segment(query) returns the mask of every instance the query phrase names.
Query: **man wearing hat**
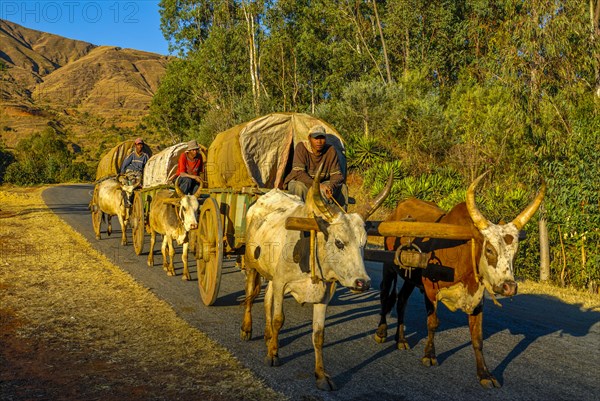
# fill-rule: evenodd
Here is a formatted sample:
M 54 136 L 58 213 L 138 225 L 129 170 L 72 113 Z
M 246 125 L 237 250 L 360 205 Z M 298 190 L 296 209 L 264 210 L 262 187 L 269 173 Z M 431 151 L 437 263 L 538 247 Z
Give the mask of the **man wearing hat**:
M 194 194 L 199 187 L 203 182 L 202 175 L 204 168 L 199 146 L 196 140 L 190 140 L 187 144 L 186 151 L 181 154 L 178 161 L 178 168 L 175 176 L 180 176 L 178 184 L 183 193 L 188 194 Z
M 134 150 L 129 154 L 123 162 L 120 171 L 121 174 L 132 173 L 137 176 L 141 179 L 145 165 L 149 159 L 149 155 L 144 151 L 144 142 L 142 138 L 137 138 L 134 142 Z
M 309 188 L 311 187 L 317 170 L 320 164 L 323 163 L 323 169 L 321 173 L 321 181 L 320 186 L 321 192 L 325 198 L 329 199 L 333 198 L 342 206 L 346 205 L 342 192 L 342 185 L 345 179 L 340 166 L 336 150 L 333 146 L 326 144 L 326 129 L 321 125 L 315 125 L 309 130 L 308 141 L 308 145 L 304 142 L 300 142 L 295 148 L 292 167 L 292 171 L 289 173 L 284 182 L 289 192 L 300 197 L 304 201 Z

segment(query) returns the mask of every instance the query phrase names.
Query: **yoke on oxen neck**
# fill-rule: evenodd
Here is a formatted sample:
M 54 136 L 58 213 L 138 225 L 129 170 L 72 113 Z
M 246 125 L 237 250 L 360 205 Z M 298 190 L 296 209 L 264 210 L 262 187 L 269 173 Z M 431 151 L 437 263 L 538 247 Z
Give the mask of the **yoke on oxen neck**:
M 358 291 L 362 291 L 368 289 L 362 281 L 356 282 L 352 285 L 344 282 L 343 278 L 331 276 L 327 278 L 320 266 L 319 254 L 327 255 L 328 262 L 332 261 L 332 255 L 343 252 L 345 248 L 351 249 L 356 248 L 360 259 L 350 257 L 352 263 L 364 264 L 362 252 L 367 238 L 365 223 L 370 215 L 380 206 L 389 194 L 393 181 L 393 174 L 390 174 L 386 187 L 372 202 L 367 202 L 358 213 L 348 214 L 336 204 L 331 204 L 324 199 L 320 190 L 320 176 L 322 169 L 322 163 L 316 172 L 314 181 L 307 195 L 304 210 L 300 215 L 304 215 L 308 217 L 296 216 L 286 218 L 285 228 L 290 230 L 310 231 L 309 260 L 310 270 L 313 283 L 323 280 L 325 281 L 338 280 L 345 286 Z M 324 239 L 321 243 L 317 241 L 317 233 L 321 233 Z M 337 269 L 331 269 L 328 271 L 333 273 Z M 316 273 L 320 269 L 321 277 Z M 333 240 L 329 241 L 331 235 Z

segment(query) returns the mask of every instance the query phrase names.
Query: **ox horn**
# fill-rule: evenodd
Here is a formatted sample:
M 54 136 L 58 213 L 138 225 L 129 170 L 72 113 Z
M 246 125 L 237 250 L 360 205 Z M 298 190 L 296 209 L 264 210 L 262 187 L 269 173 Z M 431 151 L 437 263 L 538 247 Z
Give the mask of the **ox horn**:
M 370 215 L 374 213 L 381 205 L 388 196 L 391 190 L 393 184 L 394 172 L 392 171 L 389 176 L 385 187 L 381 193 L 371 202 L 368 202 L 357 212 L 361 217 L 364 222 L 366 222 Z
M 535 199 L 528 205 L 526 209 L 521 212 L 512 222 L 519 230 L 526 224 L 535 213 L 539 207 L 545 195 L 546 189 L 546 183 L 542 179 L 542 185 Z
M 323 166 L 323 163 L 321 163 L 318 168 L 313 181 L 312 188 L 312 200 L 314 204 L 317 208 L 325 217 L 326 221 L 332 221 L 334 216 L 333 215 L 325 203 L 320 190 L 320 179 Z
M 194 197 L 198 198 L 202 195 L 201 194 L 203 187 L 203 182 L 201 182 L 198 187 L 198 188 L 193 195 Z
M 481 231 L 487 228 L 491 224 L 489 220 L 480 212 L 476 205 L 475 200 L 475 189 L 482 178 L 490 171 L 486 171 L 475 179 L 468 188 L 466 196 L 466 204 L 468 212 L 476 228 Z
M 181 189 L 180 190 L 179 183 L 179 179 L 180 177 L 178 176 L 175 182 L 175 190 L 178 197 L 181 198 L 185 195 Z

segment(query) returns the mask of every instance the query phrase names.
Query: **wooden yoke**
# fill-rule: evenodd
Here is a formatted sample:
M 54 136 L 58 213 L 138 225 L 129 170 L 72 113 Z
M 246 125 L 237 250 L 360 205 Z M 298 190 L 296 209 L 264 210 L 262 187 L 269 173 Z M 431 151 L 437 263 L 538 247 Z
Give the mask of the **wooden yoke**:
M 415 238 L 435 238 L 457 240 L 472 240 L 475 236 L 474 232 L 469 227 L 443 223 L 421 222 L 409 221 L 366 221 L 366 228 L 368 236 L 401 237 L 407 238 L 411 240 Z M 364 259 L 378 262 L 393 263 L 398 265 L 397 254 L 392 251 L 377 249 L 364 249 Z
M 469 240 L 474 238 L 474 234 L 470 227 L 443 223 L 417 222 L 393 221 L 384 221 L 378 224 L 377 230 L 379 235 L 389 237 L 408 237 L 431 238 L 435 238 L 457 240 Z

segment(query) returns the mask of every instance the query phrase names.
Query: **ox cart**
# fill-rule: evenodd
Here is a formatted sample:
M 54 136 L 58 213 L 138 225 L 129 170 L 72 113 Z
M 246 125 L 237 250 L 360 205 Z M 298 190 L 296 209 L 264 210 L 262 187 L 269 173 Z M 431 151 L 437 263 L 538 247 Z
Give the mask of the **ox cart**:
M 130 225 L 132 230 L 133 243 L 135 254 L 140 255 L 143 251 L 145 234 L 151 202 L 154 198 L 157 192 L 166 189 L 174 191 L 174 176 L 177 170 L 177 165 L 179 157 L 186 149 L 186 143 L 180 143 L 169 147 L 152 156 L 145 165 L 143 178 L 142 187 L 135 190 L 131 207 Z M 204 162 L 206 161 L 206 148 L 201 146 L 200 149 L 200 154 Z
M 235 257 L 244 253 L 246 234 L 246 214 L 250 206 L 262 195 L 274 188 L 282 189 L 285 177 L 291 169 L 294 149 L 299 142 L 308 140 L 308 130 L 318 123 L 326 128 L 327 143 L 332 145 L 337 150 L 341 168 L 346 169 L 345 149 L 342 138 L 335 128 L 325 122 L 307 114 L 295 113 L 273 113 L 233 127 L 217 135 L 205 154 L 205 186 L 199 190 L 198 228 L 190 233 L 190 248 L 193 252 L 196 262 L 199 290 L 202 301 L 207 307 L 216 301 L 218 295 L 224 258 Z M 147 222 L 150 202 L 157 190 L 173 187 L 172 179 L 164 179 L 173 175 L 177 157 L 184 149 L 173 149 L 171 155 L 160 163 L 156 162 L 161 156 L 162 152 L 152 157 L 144 169 L 144 184 L 142 189 L 135 191 L 131 219 L 135 251 L 138 255 L 142 253 L 144 241 L 144 227 Z
M 102 221 L 103 213 L 99 205 L 98 193 L 99 185 L 104 181 L 111 179 L 119 179 L 122 164 L 129 154 L 135 150 L 134 140 L 127 140 L 119 143 L 111 149 L 101 158 L 97 167 L 95 185 L 91 200 L 89 206 L 91 212 L 92 224 L 96 237 L 100 238 L 100 226 Z M 143 147 L 144 152 L 151 156 L 153 151 L 145 143 Z M 123 178 L 120 182 L 126 182 Z

